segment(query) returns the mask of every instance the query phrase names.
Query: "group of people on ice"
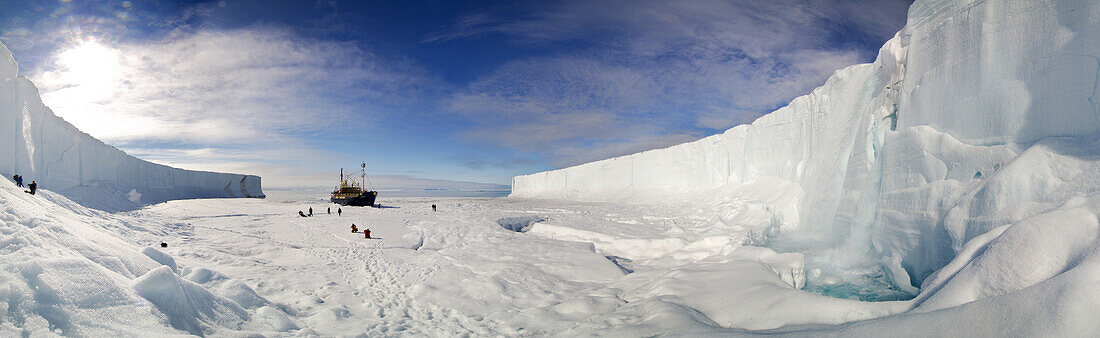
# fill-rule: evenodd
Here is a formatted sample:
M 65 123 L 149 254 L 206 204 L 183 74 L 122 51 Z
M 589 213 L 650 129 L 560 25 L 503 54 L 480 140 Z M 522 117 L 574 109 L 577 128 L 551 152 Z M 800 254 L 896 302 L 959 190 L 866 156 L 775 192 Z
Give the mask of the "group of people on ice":
M 313 210 L 311 206 L 308 210 L 308 214 L 307 214 L 300 210 L 298 213 L 300 217 L 312 217 L 313 215 Z M 338 208 L 337 212 L 338 216 L 342 216 L 342 209 Z M 331 215 L 331 208 L 327 208 L 327 213 Z
M 371 239 L 370 232 L 371 232 L 369 228 L 364 230 L 363 231 L 365 240 L 366 239 Z M 353 222 L 351 225 L 351 233 L 355 233 L 359 232 L 357 227 Z
M 37 189 L 37 183 L 32 180 L 31 184 L 26 185 L 29 190 L 25 190 L 24 192 L 34 195 Z M 13 179 L 19 188 L 23 188 L 24 186 L 23 181 L 23 177 L 20 175 L 13 175 Z
M 313 217 L 313 211 L 312 207 L 308 207 L 308 214 L 300 210 L 298 213 L 300 217 Z M 366 228 L 363 232 L 366 239 L 371 239 L 370 234 L 370 230 Z M 351 225 L 351 231 L 354 233 L 360 232 L 357 227 L 353 222 Z M 342 216 L 342 208 L 338 207 L 337 212 L 338 216 Z M 331 207 L 326 210 L 327 214 L 331 214 Z

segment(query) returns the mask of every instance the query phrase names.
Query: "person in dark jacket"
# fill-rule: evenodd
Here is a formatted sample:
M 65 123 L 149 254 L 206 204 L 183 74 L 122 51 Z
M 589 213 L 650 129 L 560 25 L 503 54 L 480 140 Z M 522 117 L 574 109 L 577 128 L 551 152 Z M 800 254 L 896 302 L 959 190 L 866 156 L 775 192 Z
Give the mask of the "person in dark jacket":
M 32 181 L 28 186 L 29 190 L 24 192 L 31 194 L 32 195 L 36 194 L 35 193 L 37 188 L 37 185 L 35 181 Z
M 437 206 L 434 204 L 432 204 L 431 207 L 433 211 L 437 211 Z
M 331 214 L 331 207 L 328 207 L 327 210 L 327 214 L 331 215 L 329 214 Z
M 342 209 L 338 207 L 338 216 L 342 216 Z
M 303 213 L 304 212 L 300 210 L 299 213 L 300 216 L 303 217 L 308 217 Z
M 311 207 L 308 210 L 308 214 L 311 218 L 313 215 L 313 211 Z
M 356 233 L 354 232 L 358 232 L 357 226 L 353 223 L 352 222 L 351 228 L 351 232 Z
M 23 186 L 24 188 L 23 179 L 20 175 L 14 175 L 13 178 L 15 181 L 18 187 L 22 188 Z

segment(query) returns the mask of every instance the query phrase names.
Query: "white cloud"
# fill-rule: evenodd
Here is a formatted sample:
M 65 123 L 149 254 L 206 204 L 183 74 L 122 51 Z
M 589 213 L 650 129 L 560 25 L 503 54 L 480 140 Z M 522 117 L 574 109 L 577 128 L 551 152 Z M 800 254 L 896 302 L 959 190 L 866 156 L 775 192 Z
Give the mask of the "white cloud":
M 423 81 L 399 64 L 389 64 L 358 48 L 336 43 L 305 40 L 276 30 L 247 29 L 223 32 L 205 31 L 158 41 L 113 45 L 102 42 L 82 42 L 66 51 L 32 78 L 42 91 L 44 101 L 61 116 L 92 135 L 109 142 L 137 140 L 196 142 L 267 143 L 298 134 L 340 131 L 363 126 L 373 113 L 398 104 L 396 94 Z M 93 63 L 80 59 L 96 53 L 106 54 Z M 119 121 L 130 121 L 124 126 L 116 125 Z M 90 69 L 92 74 L 80 74 Z M 356 105 L 346 104 L 355 99 Z
M 477 125 L 464 134 L 470 139 L 541 154 L 559 167 L 687 141 L 752 120 L 823 83 L 835 70 L 870 58 L 875 51 L 836 46 L 837 30 L 849 29 L 884 39 L 900 26 L 906 0 L 863 7 L 846 1 L 815 1 L 788 3 L 769 1 L 613 1 L 609 2 L 557 1 L 506 13 L 476 12 L 461 18 L 449 29 L 426 37 L 424 42 L 470 39 L 495 34 L 512 38 L 516 44 L 555 48 L 559 55 L 511 61 L 452 96 L 449 108 Z M 854 14 L 869 11 L 879 15 Z
M 143 158 L 191 169 L 262 174 L 269 185 L 300 186 L 318 177 L 308 171 L 339 161 L 337 155 L 314 146 L 317 136 L 332 138 L 349 137 L 375 126 L 376 121 L 402 112 L 395 108 L 420 99 L 416 96 L 436 86 L 416 65 L 389 61 L 355 45 L 305 39 L 274 28 L 255 27 L 241 30 L 177 33 L 163 39 L 118 44 L 84 37 L 65 47 L 40 67 L 26 72 L 40 89 L 44 102 L 63 118 L 89 134 Z
M 560 143 L 589 138 L 593 135 L 603 135 L 607 137 L 627 137 L 630 131 L 621 128 L 621 118 L 643 118 L 651 103 L 646 101 L 658 93 L 659 87 L 643 74 L 630 69 L 583 59 L 563 58 L 559 59 L 533 59 L 510 63 L 469 86 L 467 91 L 455 95 L 450 104 L 450 109 L 467 117 L 479 126 L 467 131 L 466 136 L 471 139 L 490 142 L 508 142 L 509 146 L 527 150 L 546 151 Z

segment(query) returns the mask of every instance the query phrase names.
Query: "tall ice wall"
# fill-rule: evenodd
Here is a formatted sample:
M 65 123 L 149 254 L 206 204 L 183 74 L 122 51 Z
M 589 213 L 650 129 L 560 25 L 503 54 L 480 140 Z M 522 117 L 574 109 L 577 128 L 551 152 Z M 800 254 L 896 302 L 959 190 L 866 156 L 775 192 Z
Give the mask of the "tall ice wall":
M 9 179 L 16 174 L 23 175 L 26 184 L 36 180 L 40 188 L 57 192 L 85 206 L 108 211 L 129 210 L 148 204 L 177 199 L 227 197 L 263 197 L 259 176 L 185 170 L 152 163 L 133 157 L 82 132 L 56 115 L 42 103 L 37 88 L 26 78 L 18 75 L 18 67 L 7 47 L 0 43 L 0 174 Z
M 704 197 L 724 194 L 765 178 L 793 183 L 800 197 L 791 205 L 774 207 L 778 210 L 795 210 L 783 228 L 819 233 L 835 239 L 835 245 L 880 261 L 894 272 L 897 283 L 917 285 L 957 254 L 965 242 L 1000 225 L 1009 224 L 1100 191 L 1100 26 L 1100 1 L 976 1 L 917 0 L 910 9 L 906 26 L 883 46 L 875 62 L 838 70 L 824 85 L 748 125 L 742 125 L 697 141 L 552 171 L 514 177 L 512 197 L 645 203 L 708 200 Z

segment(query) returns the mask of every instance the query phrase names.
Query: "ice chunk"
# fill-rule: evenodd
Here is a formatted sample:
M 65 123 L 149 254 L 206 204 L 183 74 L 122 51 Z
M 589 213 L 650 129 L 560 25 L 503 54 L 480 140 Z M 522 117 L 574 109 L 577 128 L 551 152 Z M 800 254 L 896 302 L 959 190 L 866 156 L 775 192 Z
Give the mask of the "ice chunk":
M 134 203 L 139 204 L 141 203 L 141 193 L 137 192 L 136 188 L 130 191 L 127 195 L 127 200 L 128 200 Z
M 995 236 L 985 236 L 973 239 L 963 251 L 969 255 L 961 255 L 953 262 L 930 279 L 921 295 L 918 311 L 932 311 L 959 305 L 974 300 L 992 297 L 1024 288 L 1049 279 L 1077 266 L 1084 257 L 1095 252 L 1100 226 L 1095 215 L 1084 208 L 1075 208 L 1046 213 L 1015 224 L 999 233 L 989 232 Z
M 270 302 L 256 293 L 251 287 L 237 280 L 229 280 L 219 286 L 216 291 L 218 295 L 228 298 L 245 308 L 254 309 L 264 306 L 270 305 Z
M 766 264 L 756 260 L 738 259 L 725 262 L 715 263 L 711 262 L 679 267 L 663 272 L 640 271 L 626 276 L 615 287 L 623 290 L 622 298 L 632 304 L 661 300 L 683 305 L 697 310 L 721 326 L 760 330 L 800 324 L 837 324 L 855 320 L 874 318 L 906 310 L 908 305 L 904 303 L 872 303 L 826 297 L 797 290 L 779 276 Z
M 256 317 L 267 325 L 264 329 L 280 332 L 285 332 L 299 329 L 298 325 L 284 313 L 270 306 L 264 306 L 256 310 Z
M 141 296 L 153 304 L 162 312 L 167 315 L 172 327 L 198 335 L 203 335 L 215 332 L 220 328 L 240 330 L 244 322 L 249 319 L 248 313 L 238 304 L 230 300 L 213 294 L 195 283 L 182 279 L 168 267 L 160 267 L 149 272 L 135 280 L 134 287 Z
M 196 283 L 203 284 L 216 280 L 225 279 L 225 277 L 213 271 L 206 268 L 196 268 L 185 273 L 184 276 L 189 280 Z
M 162 265 L 169 267 L 173 272 L 178 274 L 179 272 L 176 264 L 174 258 L 154 248 L 150 247 L 145 247 L 147 248 L 142 249 L 142 253 Z

